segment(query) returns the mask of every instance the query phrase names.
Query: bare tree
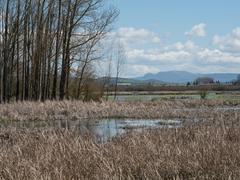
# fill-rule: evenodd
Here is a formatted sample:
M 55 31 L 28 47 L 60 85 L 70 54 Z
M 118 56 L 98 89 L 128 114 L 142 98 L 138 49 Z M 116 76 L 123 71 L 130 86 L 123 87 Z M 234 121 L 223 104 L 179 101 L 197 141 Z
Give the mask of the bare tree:
M 92 66 L 93 62 L 99 60 L 95 52 L 100 50 L 97 44 L 104 39 L 106 33 L 111 29 L 111 25 L 117 17 L 118 13 L 114 8 L 106 9 L 104 0 L 43 0 L 2 0 L 0 3 L 0 102 L 7 102 L 14 99 L 19 100 L 40 100 L 44 101 L 47 99 L 62 99 L 70 97 L 76 99 L 76 95 L 71 92 L 70 88 L 78 89 L 82 77 L 88 72 L 85 70 Z M 81 67 L 81 72 L 78 78 L 73 78 L 73 72 L 77 67 Z M 75 79 L 77 83 L 70 83 Z M 70 84 L 76 84 L 71 87 Z
M 62 0 L 59 0 L 58 5 L 58 12 L 57 29 L 55 48 L 54 69 L 53 81 L 52 94 L 52 99 L 56 99 L 57 95 L 56 93 L 57 91 L 57 87 L 58 71 L 58 61 L 60 52 L 61 42 L 61 30 L 62 22 L 61 24 L 62 12 Z
M 117 59 L 115 59 L 116 65 L 116 76 L 114 90 L 114 99 L 115 101 L 117 97 L 117 93 L 119 78 L 122 72 L 124 63 L 125 61 L 125 51 L 123 45 L 119 42 L 121 41 L 119 41 L 116 46 L 115 58 Z

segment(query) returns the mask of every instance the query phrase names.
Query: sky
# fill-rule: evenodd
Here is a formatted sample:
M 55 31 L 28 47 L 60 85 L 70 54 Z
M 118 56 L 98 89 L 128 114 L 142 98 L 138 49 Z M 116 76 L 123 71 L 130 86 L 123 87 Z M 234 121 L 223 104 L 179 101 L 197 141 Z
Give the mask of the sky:
M 147 73 L 156 73 L 162 71 L 186 71 L 198 73 L 208 73 L 225 72 L 240 73 L 240 67 L 240 0 L 148 0 L 112 0 L 112 3 L 119 9 L 120 14 L 111 35 L 119 39 L 124 47 L 126 53 L 125 68 L 122 76 L 127 77 L 135 77 L 142 76 Z

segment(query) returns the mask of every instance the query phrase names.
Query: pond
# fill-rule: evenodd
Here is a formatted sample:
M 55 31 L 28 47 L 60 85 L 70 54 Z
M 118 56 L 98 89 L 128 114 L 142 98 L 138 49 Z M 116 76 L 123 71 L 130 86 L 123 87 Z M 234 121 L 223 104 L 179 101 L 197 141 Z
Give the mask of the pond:
M 64 129 L 75 132 L 79 133 L 79 135 L 90 134 L 97 138 L 97 141 L 101 142 L 105 142 L 109 140 L 114 137 L 116 137 L 128 132 L 142 132 L 146 130 L 151 130 L 161 128 L 176 128 L 181 126 L 182 122 L 179 120 L 165 120 L 159 119 L 155 120 L 147 119 L 101 119 L 97 120 L 66 120 L 44 121 L 2 121 L 0 124 L 1 129 L 11 128 L 22 129 L 37 129 L 41 130 L 52 129 Z

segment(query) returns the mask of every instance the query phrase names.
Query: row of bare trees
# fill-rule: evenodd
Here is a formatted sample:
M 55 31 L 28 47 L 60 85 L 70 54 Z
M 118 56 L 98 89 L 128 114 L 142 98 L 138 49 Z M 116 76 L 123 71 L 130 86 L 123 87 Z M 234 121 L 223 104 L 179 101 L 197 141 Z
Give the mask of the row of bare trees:
M 99 44 L 111 28 L 111 25 L 117 17 L 118 13 L 114 8 L 106 8 L 104 0 L 1 0 L 0 3 L 0 102 L 7 102 L 11 100 L 42 100 L 51 99 L 78 98 L 80 97 L 84 82 L 84 77 L 91 75 L 92 66 L 92 62 L 100 59 Z

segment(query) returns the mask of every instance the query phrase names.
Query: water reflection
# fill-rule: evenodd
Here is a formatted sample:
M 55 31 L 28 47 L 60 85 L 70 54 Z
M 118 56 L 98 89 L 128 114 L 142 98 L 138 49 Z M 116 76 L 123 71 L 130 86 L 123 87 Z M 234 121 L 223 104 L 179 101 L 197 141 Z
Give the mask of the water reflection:
M 37 129 L 41 130 L 46 129 L 64 129 L 76 132 L 80 134 L 78 135 L 90 134 L 97 138 L 97 140 L 101 142 L 105 142 L 112 138 L 123 134 L 129 132 L 134 131 L 141 132 L 145 130 L 149 130 L 153 129 L 166 127 L 167 128 L 173 128 L 181 126 L 181 120 L 164 120 L 158 119 L 160 120 L 138 119 L 101 119 L 99 120 L 67 120 L 45 121 L 4 121 L 0 123 L 0 129 L 6 128 L 29 129 Z

